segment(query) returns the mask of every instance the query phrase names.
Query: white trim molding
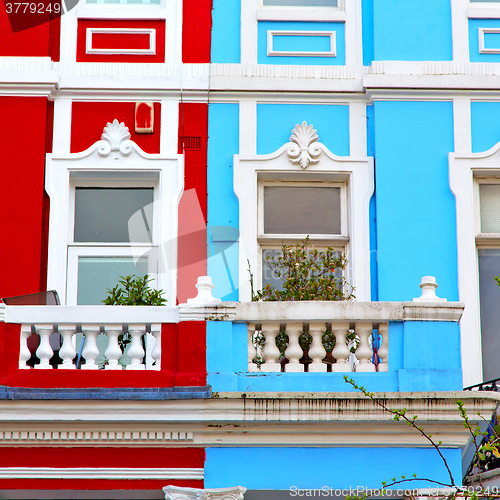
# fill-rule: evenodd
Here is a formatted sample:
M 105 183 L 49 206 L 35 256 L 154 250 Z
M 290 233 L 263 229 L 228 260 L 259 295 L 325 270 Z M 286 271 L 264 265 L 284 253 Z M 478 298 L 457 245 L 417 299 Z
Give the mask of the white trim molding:
M 116 480 L 120 479 L 133 480 L 170 480 L 174 479 L 191 480 L 204 480 L 204 470 L 200 468 L 113 468 L 109 467 L 105 468 L 89 467 L 75 468 L 27 467 L 4 467 L 0 469 L 0 479 L 91 479 L 109 479 Z
M 88 27 L 86 30 L 86 54 L 113 55 L 111 54 L 128 55 L 156 55 L 156 29 L 154 28 L 145 29 L 131 28 L 100 28 Z M 93 47 L 93 34 L 124 35 L 149 35 L 149 49 L 130 49 L 96 48 Z
M 485 43 L 484 39 L 486 34 L 500 34 L 500 28 L 484 28 L 478 28 L 479 46 L 479 54 L 500 54 L 500 47 L 496 48 L 489 48 L 485 47 Z
M 288 142 L 275 152 L 267 155 L 234 155 L 234 189 L 240 204 L 240 240 L 239 277 L 240 301 L 251 301 L 251 292 L 248 277 L 248 260 L 255 275 L 258 279 L 261 267 L 257 217 L 258 209 L 258 187 L 263 181 L 308 182 L 314 181 L 339 182 L 346 185 L 347 209 L 346 232 L 348 236 L 349 245 L 347 256 L 350 268 L 348 282 L 356 288 L 356 298 L 361 301 L 370 301 L 370 259 L 369 236 L 369 202 L 374 190 L 373 175 L 373 157 L 340 157 L 335 155 L 323 144 L 314 140 L 308 149 L 313 148 L 315 162 L 309 162 L 306 170 L 299 164 L 291 163 L 289 155 L 291 151 L 293 155 L 301 148 L 294 142 Z M 305 150 L 299 151 L 299 155 L 308 155 Z
M 164 291 L 169 304 L 175 303 L 176 285 L 177 245 L 172 243 L 176 241 L 178 224 L 178 204 L 183 191 L 183 155 L 146 154 L 137 144 L 129 139 L 128 128 L 116 121 L 105 126 L 102 138 L 85 151 L 78 153 L 55 153 L 47 155 L 47 162 L 45 187 L 50 199 L 48 274 L 47 286 L 58 291 L 62 305 L 76 305 L 76 286 L 68 286 L 69 278 L 75 274 L 69 267 L 69 249 L 73 244 L 74 212 L 74 191 L 76 186 L 107 187 L 154 187 L 153 216 L 152 243 L 148 244 L 151 251 L 157 252 L 157 282 L 152 284 Z M 139 258 L 143 254 L 144 245 L 129 244 L 115 245 L 116 252 L 122 250 L 133 254 L 134 258 Z
M 163 488 L 166 500 L 243 500 L 243 496 L 247 489 L 243 487 L 239 486 L 227 488 L 203 489 L 183 487 L 173 486 L 170 485 Z
M 336 31 L 310 31 L 280 30 L 267 30 L 267 56 L 285 56 L 308 57 L 336 57 Z M 303 37 L 329 37 L 330 43 L 330 48 L 326 51 L 316 51 L 274 50 L 274 36 Z
M 462 365 L 465 386 L 472 385 L 483 381 L 482 372 L 482 362 L 479 297 L 478 268 L 476 245 L 474 185 L 475 176 L 500 177 L 500 142 L 486 152 L 476 153 L 449 153 L 449 168 L 450 188 L 456 199 L 457 229 L 459 300 L 465 304 L 465 310 L 461 323 L 461 341 Z

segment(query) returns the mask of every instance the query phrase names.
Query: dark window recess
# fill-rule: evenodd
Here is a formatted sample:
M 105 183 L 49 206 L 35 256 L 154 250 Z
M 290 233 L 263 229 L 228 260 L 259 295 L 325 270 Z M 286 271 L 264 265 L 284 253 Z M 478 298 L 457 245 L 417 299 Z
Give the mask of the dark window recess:
M 199 136 L 180 136 L 180 148 L 182 151 L 187 150 L 200 150 L 201 148 L 201 137 Z

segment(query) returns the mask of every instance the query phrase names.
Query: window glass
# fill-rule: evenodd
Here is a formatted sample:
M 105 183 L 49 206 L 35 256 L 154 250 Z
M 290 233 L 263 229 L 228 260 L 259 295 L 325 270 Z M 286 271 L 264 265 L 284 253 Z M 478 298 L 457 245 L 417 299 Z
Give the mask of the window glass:
M 480 184 L 479 188 L 480 196 L 480 206 L 481 228 L 481 233 L 500 233 L 500 184 Z
M 294 187 L 284 186 L 280 187 L 264 186 L 264 234 L 341 234 L 340 194 L 340 187 Z
M 295 6 L 318 7 L 338 7 L 338 0 L 263 0 L 263 6 L 290 6 L 295 7 Z
M 471 2 L 478 2 L 485 3 L 483 2 L 491 3 L 495 3 L 500 1 L 500 0 L 468 0 Z
M 74 242 L 151 242 L 153 188 L 75 188 L 75 215 Z
M 486 381 L 500 377 L 500 337 L 498 330 L 500 323 L 500 289 L 495 280 L 495 276 L 500 276 L 500 249 L 478 249 L 479 278 L 480 298 L 481 330 L 483 367 L 483 380 Z
M 78 276 L 77 299 L 77 305 L 102 305 L 102 301 L 108 296 L 106 289 L 114 288 L 118 283 L 120 276 L 131 276 L 129 275 L 143 276 L 148 273 L 148 257 L 142 257 L 136 260 L 131 257 L 78 257 Z

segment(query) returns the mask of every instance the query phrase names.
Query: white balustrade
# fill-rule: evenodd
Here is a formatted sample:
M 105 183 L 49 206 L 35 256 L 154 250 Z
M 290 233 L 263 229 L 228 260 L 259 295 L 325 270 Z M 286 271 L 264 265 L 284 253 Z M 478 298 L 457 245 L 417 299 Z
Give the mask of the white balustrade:
M 338 372 L 363 372 L 388 371 L 389 339 L 388 323 L 355 322 L 353 331 L 348 322 L 336 322 L 332 320 L 331 323 L 314 321 L 304 323 L 295 321 L 287 322 L 284 330 L 289 340 L 284 356 L 288 361 L 282 369 L 280 361 L 280 352 L 275 340 L 280 332 L 280 324 L 276 322 L 263 322 L 261 332 L 265 342 L 261 352 L 261 364 L 253 362 L 257 357 L 257 340 L 256 335 L 257 321 L 247 323 L 248 333 L 248 372 L 255 372 Z M 308 330 L 312 340 L 308 351 L 308 355 L 311 361 L 304 362 L 304 352 L 300 344 L 299 339 L 303 332 Z M 323 339 L 324 334 L 331 329 L 335 344 L 331 354 L 334 359 L 333 364 L 328 358 Z M 357 363 L 353 370 L 349 361 L 351 354 L 349 343 L 357 347 L 355 353 Z M 375 350 L 378 357 L 378 366 L 373 363 L 375 356 Z M 378 350 L 371 343 L 378 338 Z
M 62 338 L 62 346 L 59 351 L 59 355 L 63 362 L 59 367 L 59 369 L 76 369 L 76 366 L 72 363 L 76 355 L 75 343 L 73 341 L 76 334 L 76 325 L 72 324 L 62 324 L 57 327 Z
M 33 366 L 37 369 L 55 369 L 74 370 L 78 368 L 85 370 L 121 370 L 125 369 L 136 370 L 146 370 L 144 362 L 145 352 L 144 346 L 148 341 L 155 342 L 147 347 L 155 364 L 148 369 L 161 370 L 161 324 L 151 324 L 151 336 L 146 334 L 147 328 L 146 323 L 125 325 L 119 323 L 99 324 L 82 324 L 80 331 L 76 324 L 61 323 L 57 324 L 21 324 L 19 364 L 19 369 L 32 369 L 27 363 L 34 354 L 40 361 Z M 39 336 L 40 342 L 36 352 L 31 351 L 27 339 L 32 335 L 32 331 Z M 129 345 L 125 353 L 119 338 L 126 333 L 128 327 Z M 77 352 L 81 350 L 81 362 L 76 367 Z M 96 341 L 101 334 L 108 339 L 102 343 Z M 126 364 L 124 354 L 130 358 L 130 363 Z M 59 353 L 60 360 L 53 355 Z

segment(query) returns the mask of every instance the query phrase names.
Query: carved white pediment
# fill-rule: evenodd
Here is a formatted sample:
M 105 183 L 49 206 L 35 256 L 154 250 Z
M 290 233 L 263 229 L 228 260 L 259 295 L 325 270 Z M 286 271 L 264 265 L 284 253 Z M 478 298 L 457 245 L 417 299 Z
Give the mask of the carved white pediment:
M 166 500 L 243 500 L 244 493 L 246 492 L 246 488 L 239 486 L 228 488 L 202 489 L 172 486 L 167 486 L 163 488 Z
M 294 164 L 299 164 L 302 169 L 306 169 L 311 164 L 315 164 L 319 162 L 319 157 L 321 150 L 317 133 L 312 124 L 308 125 L 306 121 L 303 121 L 302 124 L 296 124 L 293 130 L 290 139 L 291 144 L 287 149 L 287 153 L 291 162 Z
M 120 124 L 116 118 L 112 123 L 107 123 L 103 130 L 103 133 L 99 142 L 98 151 L 101 156 L 107 156 L 112 151 L 120 151 L 123 155 L 128 155 L 136 144 L 130 140 L 131 136 L 128 128 L 122 121 Z

